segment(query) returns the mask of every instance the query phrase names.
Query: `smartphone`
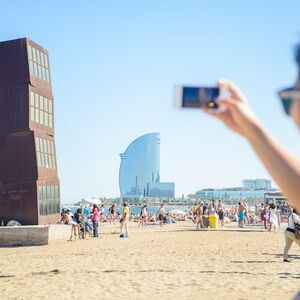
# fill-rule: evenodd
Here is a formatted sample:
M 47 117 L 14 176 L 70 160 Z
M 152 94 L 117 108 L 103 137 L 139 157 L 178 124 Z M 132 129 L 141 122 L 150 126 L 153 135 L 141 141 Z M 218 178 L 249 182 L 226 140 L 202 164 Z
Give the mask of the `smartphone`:
M 190 87 L 179 85 L 175 85 L 175 106 L 178 108 L 206 108 L 216 110 L 219 108 L 218 101 L 220 94 L 220 89 L 217 87 Z

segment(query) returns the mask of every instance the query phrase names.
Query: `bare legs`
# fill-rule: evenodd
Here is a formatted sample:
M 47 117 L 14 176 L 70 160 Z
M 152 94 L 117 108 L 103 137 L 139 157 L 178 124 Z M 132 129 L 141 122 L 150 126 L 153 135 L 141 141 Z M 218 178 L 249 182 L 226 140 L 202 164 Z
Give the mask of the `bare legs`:
M 128 224 L 128 219 L 127 221 L 126 219 L 122 221 L 121 223 L 120 232 L 122 233 L 123 229 L 123 225 L 125 228 L 125 232 L 128 236 L 129 235 Z

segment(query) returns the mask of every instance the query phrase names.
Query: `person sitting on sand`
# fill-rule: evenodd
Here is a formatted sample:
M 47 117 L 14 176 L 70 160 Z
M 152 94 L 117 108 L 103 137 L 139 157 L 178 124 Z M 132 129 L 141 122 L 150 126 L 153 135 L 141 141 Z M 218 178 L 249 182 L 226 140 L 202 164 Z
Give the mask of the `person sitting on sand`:
M 296 209 L 293 209 L 292 213 L 289 215 L 288 222 L 288 226 L 284 233 L 285 237 L 285 245 L 283 257 L 283 261 L 286 262 L 290 262 L 290 260 L 288 260 L 288 252 L 294 242 L 296 242 L 300 247 L 300 239 L 297 239 L 297 238 L 295 234 L 295 224 L 296 224 L 300 225 L 300 218 L 298 213 Z
M 127 203 L 125 202 L 124 201 L 123 208 L 124 206 L 123 211 L 123 215 L 121 219 L 120 233 L 122 234 L 123 232 L 122 233 L 123 229 L 123 225 L 125 228 L 125 232 L 127 236 L 129 236 L 129 232 L 128 225 L 130 214 L 130 209 Z

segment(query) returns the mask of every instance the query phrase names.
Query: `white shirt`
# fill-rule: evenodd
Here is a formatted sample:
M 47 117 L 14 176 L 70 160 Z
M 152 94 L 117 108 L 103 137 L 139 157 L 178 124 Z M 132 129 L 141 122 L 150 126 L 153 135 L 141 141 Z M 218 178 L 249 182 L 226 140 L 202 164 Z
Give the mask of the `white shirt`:
M 143 217 L 147 216 L 147 210 L 148 209 L 144 208 L 142 210 L 142 215 Z
M 291 213 L 293 214 L 290 214 L 288 224 L 288 228 L 293 229 L 295 229 L 294 223 L 300 224 L 300 220 L 299 216 L 295 213 Z

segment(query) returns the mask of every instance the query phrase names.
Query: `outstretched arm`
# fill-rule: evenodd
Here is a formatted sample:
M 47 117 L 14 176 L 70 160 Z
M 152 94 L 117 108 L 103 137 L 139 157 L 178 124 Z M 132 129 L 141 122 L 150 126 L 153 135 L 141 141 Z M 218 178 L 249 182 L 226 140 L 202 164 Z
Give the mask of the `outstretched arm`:
M 258 127 L 248 138 L 248 140 L 254 150 L 269 172 L 277 184 L 281 189 L 285 195 L 288 199 L 290 203 L 297 207 L 297 209 L 300 209 L 300 161 L 297 159 L 283 147 L 262 127 Z
M 221 99 L 220 104 L 223 111 L 219 113 L 207 111 L 209 114 L 214 116 L 223 122 L 227 127 L 246 138 L 260 159 L 291 204 L 300 209 L 300 161 L 291 154 L 274 139 L 258 120 L 248 105 L 245 97 L 243 94 L 234 84 L 227 80 L 221 80 L 218 85 L 222 88 L 226 87 L 231 93 L 231 99 Z

